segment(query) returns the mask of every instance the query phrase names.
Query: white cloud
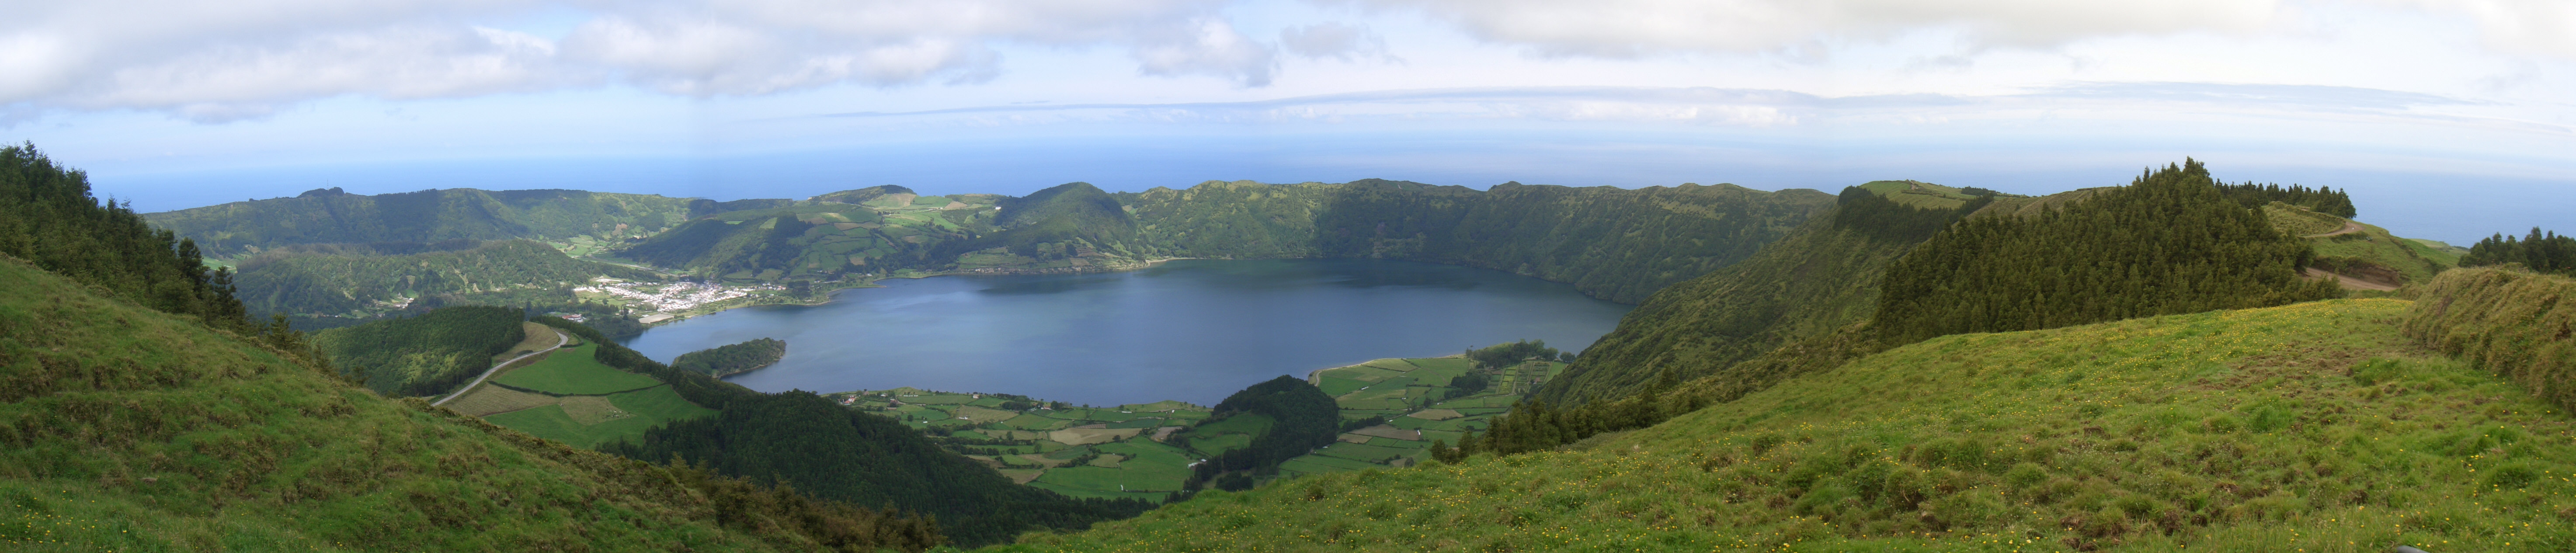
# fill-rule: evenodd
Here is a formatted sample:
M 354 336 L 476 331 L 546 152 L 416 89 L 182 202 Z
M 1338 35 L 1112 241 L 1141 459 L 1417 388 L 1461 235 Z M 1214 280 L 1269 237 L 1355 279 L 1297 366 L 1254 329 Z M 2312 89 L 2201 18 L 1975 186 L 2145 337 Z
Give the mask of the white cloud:
M 1658 84 L 1774 87 L 1824 94 L 1905 91 L 1990 92 L 2070 79 L 2408 86 L 2299 76 L 2314 73 L 2362 74 L 2373 69 L 2283 69 L 2205 52 L 2284 37 L 2333 35 L 2334 12 L 2422 13 L 2441 40 L 2544 62 L 2521 73 L 2442 77 L 2549 93 L 2576 52 L 2576 5 L 2562 0 L 2170 0 L 2159 2 L 2070 2 L 2062 0 L 1282 0 L 639 0 L 241 0 L 220 3 L 174 0 L 33 0 L 0 18 L 0 123 L 52 111 L 151 110 L 212 122 L 255 117 L 306 101 L 351 95 L 390 99 L 446 98 L 619 85 L 690 97 L 754 96 L 842 85 L 885 87 L 992 81 L 1006 69 L 1006 55 L 1083 64 L 1043 66 L 1039 94 L 1076 90 L 1113 97 L 1151 92 L 1216 97 L 1278 82 L 1298 95 L 1380 87 L 1627 83 L 1645 74 L 1676 75 Z M 1396 47 L 1419 65 L 1294 64 L 1304 79 L 1281 79 L 1282 58 L 1400 61 Z M 2338 55 L 2328 39 L 2277 50 L 2270 60 Z M 1107 78 L 1137 75 L 1203 80 L 1186 86 L 1137 85 Z M 2421 62 L 2465 72 L 2503 64 Z M 2319 66 L 2387 59 L 2346 53 Z M 2176 55 L 2172 44 L 2220 44 Z M 531 19 L 558 18 L 537 31 L 521 24 Z M 2083 65 L 2047 58 L 2053 49 Z M 1757 113 L 1721 119 L 1764 121 Z M 2102 75 L 2105 64 L 2129 73 Z
M 1996 47 L 2049 48 L 2092 38 L 2190 33 L 2240 34 L 2271 31 L 2301 10 L 2349 5 L 2401 5 L 2474 18 L 2491 46 L 2524 52 L 2576 58 L 2576 4 L 2560 0 L 2175 0 L 2144 2 L 2095 2 L 2052 0 L 1599 0 L 1572 2 L 1555 0 L 1317 0 L 1322 2 L 1355 4 L 1379 10 L 1412 11 L 1451 24 L 1484 41 L 1525 46 L 1538 54 L 1621 58 L 1674 53 L 1786 53 L 1802 57 L 1821 45 L 1862 41 L 1884 41 L 1927 30 L 1954 32 L 1970 51 Z
M 1417 10 L 1436 19 L 1448 21 L 1485 40 L 1526 45 L 1544 54 L 1625 57 L 1673 52 L 1763 52 L 1795 47 L 1814 41 L 1881 40 L 1928 28 L 1959 28 L 1981 45 L 2042 46 L 2102 35 L 2143 34 L 2206 30 L 2235 32 L 2257 29 L 2269 23 L 2283 8 L 2273 0 L 2168 0 L 2157 2 L 2070 2 L 2054 0 L 1996 0 L 1949 2 L 1901 0 L 1597 0 L 1577 3 L 1546 0 L 1353 0 L 1372 7 Z
M 350 94 L 395 99 L 454 97 L 624 83 L 687 96 L 757 95 L 843 83 L 884 86 L 931 82 L 981 82 L 998 74 L 997 43 L 1079 48 L 1102 46 L 1129 49 L 1146 75 L 1212 75 L 1250 86 L 1267 85 L 1275 67 L 1273 47 L 1247 38 L 1217 14 L 1223 0 L 681 0 L 653 2 L 494 0 L 344 2 L 320 0 L 249 0 L 216 4 L 176 0 L 48 1 L 12 11 L 0 28 L 0 104 L 10 111 L 133 109 L 168 111 L 206 122 L 256 117 L 297 102 Z M 493 29 L 547 10 L 577 13 L 582 21 L 561 37 Z
M 1282 29 L 1280 44 L 1286 51 L 1310 58 L 1333 58 L 1348 62 L 1370 57 L 1395 60 L 1388 52 L 1384 38 L 1362 25 L 1347 24 L 1336 21 L 1300 27 Z
M 1254 87 L 1267 86 L 1277 65 L 1274 52 L 1270 46 L 1257 43 L 1235 30 L 1232 25 L 1222 20 L 1210 18 L 1196 21 L 1188 28 L 1135 49 L 1142 73 L 1150 75 L 1214 74 L 1236 79 L 1244 85 Z

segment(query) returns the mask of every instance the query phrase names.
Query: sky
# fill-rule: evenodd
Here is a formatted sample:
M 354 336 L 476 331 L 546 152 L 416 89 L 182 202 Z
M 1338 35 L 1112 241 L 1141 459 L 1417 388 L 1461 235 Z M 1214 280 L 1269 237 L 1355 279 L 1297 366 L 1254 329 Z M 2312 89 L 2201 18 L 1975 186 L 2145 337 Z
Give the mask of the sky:
M 1628 188 L 1692 183 L 1831 190 L 1870 180 L 1905 179 L 2033 194 L 2124 183 L 2143 168 L 2200 158 L 2222 179 L 2349 188 L 2364 219 L 2404 235 L 2460 243 L 2537 226 L 2576 232 L 2576 3 L 2559 0 L 2168 0 L 2156 2 L 1809 0 L 749 0 L 745 1 L 335 0 L 10 0 L 0 27 L 0 141 L 32 143 L 58 161 L 88 171 L 97 190 L 153 212 L 335 187 L 367 194 L 438 188 L 568 188 L 714 198 L 795 197 L 891 183 L 930 193 L 1021 193 L 1076 180 L 1125 191 L 1208 181 L 1333 182 L 1375 177 L 1481 188 L 1503 182 Z

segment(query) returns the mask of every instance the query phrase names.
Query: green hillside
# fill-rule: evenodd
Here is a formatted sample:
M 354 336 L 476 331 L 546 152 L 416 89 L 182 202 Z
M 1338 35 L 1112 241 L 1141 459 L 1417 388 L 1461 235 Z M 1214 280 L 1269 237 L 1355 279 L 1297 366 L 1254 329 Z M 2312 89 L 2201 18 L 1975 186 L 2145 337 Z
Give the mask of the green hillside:
M 437 309 L 417 316 L 379 320 L 359 325 L 322 331 L 313 335 L 312 345 L 342 371 L 363 378 L 364 386 L 386 395 L 429 396 L 449 393 L 494 365 L 494 358 L 527 338 L 521 309 L 485 306 L 460 306 Z M 552 346 L 555 340 L 549 334 L 543 346 Z
M 1657 289 L 1742 260 L 1832 203 L 1830 196 L 1803 189 L 1763 192 L 1730 185 L 1641 188 L 1538 186 L 1507 182 L 1485 190 L 1371 179 L 1341 184 L 1270 185 L 1247 182 L 1209 182 L 1184 190 L 1159 189 L 1117 195 L 1136 215 L 1143 239 L 1157 255 L 1220 258 L 1365 257 L 1404 259 L 1502 270 L 1573 284 L 1588 294 L 1623 303 L 1638 303 Z
M 1814 218 L 1740 262 L 1667 287 L 1622 318 L 1620 325 L 1588 347 L 1565 377 L 1550 382 L 1533 397 L 1560 405 L 1635 394 L 1664 376 L 1684 381 L 1706 377 L 1797 340 L 1820 337 L 1868 319 L 1876 308 L 1879 280 L 1891 262 L 1951 220 L 1987 205 L 1938 186 L 1908 181 L 1880 181 L 1846 189 L 1831 212 Z M 1737 380 L 1760 380 L 1753 374 Z
M 254 312 L 363 317 L 390 312 L 425 298 L 441 304 L 485 304 L 489 305 L 562 304 L 574 299 L 569 289 L 601 276 L 653 281 L 657 274 L 627 267 L 572 258 L 545 244 L 526 240 L 479 242 L 461 240 L 440 244 L 307 245 L 276 247 L 239 262 L 238 294 Z M 431 250 L 407 253 L 410 249 Z
M 684 469 L 669 469 L 548 443 L 416 401 L 388 401 L 331 375 L 332 370 L 207 327 L 195 319 L 146 310 L 12 259 L 0 258 L 0 346 L 0 517 L 0 541 L 13 551 L 385 551 L 586 548 L 593 551 L 742 550 L 818 550 L 833 546 L 923 548 L 936 537 L 928 521 L 840 504 L 829 504 Z
M 685 223 L 616 252 L 620 256 L 705 277 L 739 280 L 828 279 L 844 273 L 885 273 L 892 270 L 923 267 L 929 249 L 938 244 L 966 239 L 968 227 L 982 228 L 992 216 L 988 203 L 949 209 L 947 201 L 936 207 L 891 209 L 832 202 L 803 202 L 787 207 L 717 213 Z
M 230 258 L 284 245 L 305 244 L 525 239 L 558 240 L 584 235 L 611 241 L 658 232 L 688 219 L 691 200 L 651 195 L 604 193 L 570 190 L 532 190 L 490 191 L 460 188 L 377 195 L 354 195 L 335 188 L 309 191 L 297 197 L 247 201 L 144 215 L 154 225 L 197 240 L 210 256 Z
M 1326 475 L 1281 482 L 1241 494 L 1215 492 L 1085 533 L 1035 536 L 1005 551 L 1633 550 L 1954 551 L 2173 550 L 2383 551 L 2402 543 L 2439 551 L 2562 551 L 2576 546 L 2576 535 L 2558 514 L 2576 507 L 2576 447 L 2568 415 L 2510 382 L 2424 350 L 2398 331 L 2410 302 L 2377 298 L 2158 317 L 2048 330 L 1938 337 L 1812 374 L 1636 432 L 1588 442 L 1571 451 L 1471 458 L 1462 464 Z

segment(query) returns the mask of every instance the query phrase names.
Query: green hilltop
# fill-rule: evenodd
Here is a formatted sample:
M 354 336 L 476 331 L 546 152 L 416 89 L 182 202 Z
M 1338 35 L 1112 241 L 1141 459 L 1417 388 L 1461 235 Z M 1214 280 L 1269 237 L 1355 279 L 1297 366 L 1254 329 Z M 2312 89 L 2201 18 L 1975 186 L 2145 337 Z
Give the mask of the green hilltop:
M 2399 320 L 2421 320 L 2423 303 L 2373 298 L 2155 317 L 2049 330 L 1943 336 L 1876 354 L 1831 370 L 1813 373 L 1631 433 L 1612 435 L 1553 452 L 1469 457 L 1463 463 L 1307 477 L 1236 494 L 1217 491 L 1084 533 L 1027 536 L 1013 551 L 1653 550 L 1935 551 L 2216 550 L 2376 551 L 2407 543 L 2438 551 L 2565 550 L 2576 542 L 2559 514 L 2576 507 L 2576 448 L 2567 412 L 2498 377 L 2425 349 L 2400 330 Z

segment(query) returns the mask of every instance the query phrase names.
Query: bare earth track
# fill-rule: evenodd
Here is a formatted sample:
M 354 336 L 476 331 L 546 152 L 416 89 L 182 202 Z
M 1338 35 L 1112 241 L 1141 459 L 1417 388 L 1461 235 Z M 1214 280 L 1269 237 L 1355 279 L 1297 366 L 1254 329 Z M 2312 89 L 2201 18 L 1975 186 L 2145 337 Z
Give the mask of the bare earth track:
M 555 331 L 559 341 L 555 345 L 545 349 L 524 354 L 496 364 L 467 385 L 450 394 L 431 403 L 432 406 L 439 406 L 464 395 L 477 387 L 505 367 L 524 359 L 543 354 L 559 348 L 568 342 L 568 337 L 559 331 Z

